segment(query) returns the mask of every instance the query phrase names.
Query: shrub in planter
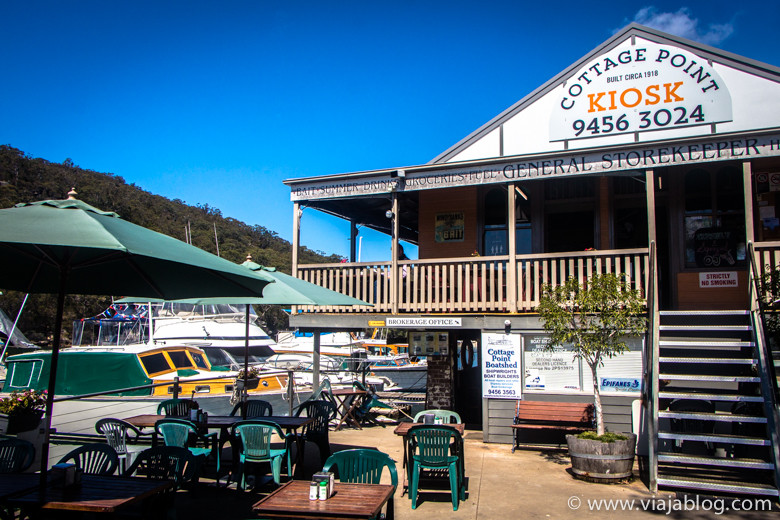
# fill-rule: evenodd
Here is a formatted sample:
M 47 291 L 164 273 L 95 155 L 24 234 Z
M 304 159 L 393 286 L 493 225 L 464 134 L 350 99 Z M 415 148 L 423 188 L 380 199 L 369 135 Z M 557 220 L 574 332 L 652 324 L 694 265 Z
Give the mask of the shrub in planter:
M 13 392 L 7 397 L 0 400 L 0 429 L 4 430 L 4 433 L 11 435 L 37 428 L 43 415 L 46 401 L 47 391 L 39 392 L 32 390 L 28 390 L 23 392 Z
M 568 343 L 573 347 L 574 356 L 585 361 L 592 372 L 597 439 L 582 439 L 577 436 L 566 436 L 575 440 L 576 447 L 569 441 L 570 453 L 575 474 L 581 469 L 574 466 L 590 456 L 597 456 L 604 460 L 622 456 L 615 450 L 630 450 L 632 465 L 636 441 L 636 435 L 625 434 L 629 439 L 602 438 L 605 432 L 598 373 L 605 358 L 611 358 L 628 350 L 624 338 L 641 335 L 646 329 L 646 318 L 644 314 L 644 301 L 637 290 L 632 289 L 625 276 L 619 276 L 609 273 L 596 275 L 581 282 L 572 277 L 560 286 L 545 285 L 538 311 L 551 340 L 545 347 L 550 350 Z M 588 468 L 582 470 L 587 474 Z

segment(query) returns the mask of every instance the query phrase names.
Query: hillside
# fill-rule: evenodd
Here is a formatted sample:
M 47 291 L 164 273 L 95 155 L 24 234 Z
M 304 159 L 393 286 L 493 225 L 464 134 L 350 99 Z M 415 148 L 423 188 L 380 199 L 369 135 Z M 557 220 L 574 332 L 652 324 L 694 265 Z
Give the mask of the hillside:
M 207 205 L 190 206 L 179 200 L 172 200 L 148 192 L 116 175 L 78 168 L 68 160 L 63 163 L 55 163 L 25 155 L 23 151 L 4 145 L 0 147 L 0 208 L 8 208 L 18 203 L 49 199 L 63 199 L 71 188 L 75 187 L 80 199 L 102 210 L 116 211 L 123 219 L 184 241 L 186 228 L 191 229 L 191 241 L 194 246 L 216 254 L 215 225 L 219 241 L 219 256 L 241 264 L 250 253 L 256 263 L 275 267 L 287 273 L 291 272 L 291 243 L 279 237 L 277 233 L 259 225 L 251 226 L 235 219 L 223 217 L 220 211 Z M 48 343 L 52 332 L 55 300 L 53 295 L 31 295 L 17 327 L 38 345 Z M 65 329 L 70 335 L 69 323 L 76 319 L 94 315 L 102 311 L 110 302 L 110 295 L 102 297 L 71 296 L 66 304 Z M 24 295 L 11 291 L 5 291 L 0 297 L 0 307 L 14 319 Z M 340 257 L 310 250 L 304 247 L 299 253 L 301 263 L 337 262 Z M 265 316 L 269 330 L 283 325 L 277 321 L 283 318 L 276 308 Z

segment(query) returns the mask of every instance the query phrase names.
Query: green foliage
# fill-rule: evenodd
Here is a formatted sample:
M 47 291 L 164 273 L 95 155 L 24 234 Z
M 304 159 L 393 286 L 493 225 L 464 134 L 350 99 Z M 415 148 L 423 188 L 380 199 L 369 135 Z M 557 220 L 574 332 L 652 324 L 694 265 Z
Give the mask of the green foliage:
M 545 331 L 550 334 L 551 341 L 544 347 L 549 350 L 568 344 L 572 345 L 575 357 L 583 359 L 591 369 L 594 387 L 594 401 L 598 434 L 605 434 L 599 387 L 598 370 L 606 358 L 611 358 L 628 350 L 625 338 L 642 334 L 646 329 L 647 320 L 643 314 L 644 302 L 639 292 L 631 288 L 625 276 L 608 273 L 595 275 L 581 283 L 573 277 L 560 286 L 545 285 L 537 310 L 543 322 Z
M 0 412 L 7 415 L 16 414 L 21 414 L 35 410 L 42 410 L 46 403 L 47 390 L 40 392 L 33 390 L 29 390 L 22 392 L 13 392 L 7 397 L 0 400 Z
M 606 443 L 612 443 L 618 440 L 628 440 L 627 436 L 620 434 L 611 432 L 607 432 L 599 436 L 595 431 L 587 431 L 581 433 L 577 435 L 578 438 L 583 439 L 600 441 Z
M 232 218 L 224 217 L 219 209 L 203 204 L 192 206 L 179 199 L 171 200 L 148 192 L 111 173 L 102 173 L 80 168 L 67 158 L 63 163 L 54 163 L 38 158 L 33 158 L 10 146 L 0 144 L 0 208 L 8 208 L 18 203 L 50 199 L 64 199 L 71 188 L 75 187 L 80 199 L 100 209 L 117 212 L 123 219 L 182 240 L 186 238 L 185 229 L 190 229 L 194 246 L 216 254 L 215 227 L 219 238 L 219 255 L 233 262 L 242 263 L 250 253 L 256 263 L 273 267 L 290 274 L 292 266 L 292 245 L 275 232 L 258 225 L 249 225 Z M 31 340 L 40 345 L 51 344 L 56 304 L 54 295 L 30 295 L 17 327 Z M 69 331 L 69 324 L 78 319 L 98 314 L 110 304 L 111 298 L 104 296 L 71 296 L 67 298 L 64 319 L 64 330 Z M 339 255 L 327 255 L 302 247 L 299 253 L 299 262 L 308 264 L 333 263 L 340 261 Z M 4 290 L 0 298 L 0 308 L 14 318 L 25 294 Z M 271 313 L 272 322 L 281 324 L 284 320 L 277 311 Z M 69 342 L 66 331 L 63 338 L 65 345 Z
M 780 264 L 774 267 L 766 265 L 765 270 L 760 279 L 760 300 L 762 304 L 764 327 L 767 337 L 776 345 L 780 345 Z
M 604 358 L 610 358 L 627 350 L 624 337 L 641 335 L 646 329 L 646 319 L 643 314 L 644 301 L 638 291 L 631 288 L 625 277 L 608 273 L 594 276 L 580 284 L 577 279 L 571 278 L 559 286 L 545 285 L 537 311 L 544 323 L 544 330 L 550 334 L 551 342 L 545 347 L 549 350 L 568 343 L 573 345 L 575 356 L 584 359 L 591 368 L 602 366 Z

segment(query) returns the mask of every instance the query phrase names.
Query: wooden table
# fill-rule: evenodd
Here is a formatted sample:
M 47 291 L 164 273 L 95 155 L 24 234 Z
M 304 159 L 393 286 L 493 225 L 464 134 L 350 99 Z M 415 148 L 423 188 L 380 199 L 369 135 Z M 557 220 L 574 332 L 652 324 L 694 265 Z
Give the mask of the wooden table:
M 156 480 L 138 477 L 99 476 L 94 475 L 83 475 L 80 484 L 66 488 L 61 485 L 49 485 L 46 490 L 44 500 L 41 501 L 39 486 L 34 486 L 26 492 L 8 499 L 8 503 L 16 507 L 35 509 L 73 511 L 77 511 L 93 513 L 114 513 L 120 508 L 160 493 L 173 487 L 174 482 L 169 480 Z
M 275 519 L 287 519 L 291 518 L 304 519 L 368 519 L 376 517 L 387 502 L 386 520 L 394 520 L 393 504 L 394 486 L 383 484 L 354 484 L 335 482 L 334 495 L 325 501 L 309 500 L 310 481 L 294 480 L 288 482 L 253 505 L 253 511 L 262 518 Z
M 32 473 L 10 473 L 6 474 L 0 474 L 0 518 L 5 519 L 14 519 L 14 508 L 10 503 L 10 499 L 17 496 L 34 489 L 40 485 L 40 475 Z
M 455 429 L 462 437 L 465 431 L 465 424 L 440 424 L 426 425 L 422 423 L 401 422 L 395 427 L 394 434 L 402 437 L 403 441 L 403 457 L 402 468 L 404 468 L 404 480 L 402 490 L 402 495 L 406 490 L 411 477 L 411 465 L 409 461 L 411 460 L 411 455 L 409 451 L 408 433 L 411 428 L 415 426 L 446 426 Z M 462 451 L 462 445 L 457 448 Z
M 294 433 L 297 450 L 295 461 L 295 467 L 293 473 L 303 469 L 300 463 L 302 459 L 304 447 L 304 442 L 301 436 L 297 434 L 298 429 L 302 428 L 314 421 L 314 419 L 309 417 L 271 416 L 265 416 L 261 417 L 251 417 L 246 419 L 256 419 L 263 420 L 275 423 L 288 433 Z M 225 439 L 229 436 L 227 431 L 236 423 L 243 420 L 240 416 L 208 416 L 205 426 L 207 428 L 214 429 L 218 428 L 221 430 L 220 439 Z M 146 414 L 130 417 L 123 420 L 139 428 L 145 428 L 149 427 L 153 428 L 157 421 L 161 419 L 168 418 L 168 416 L 152 414 Z M 156 432 L 153 436 L 153 444 L 156 444 Z
M 353 414 L 360 402 L 359 397 L 368 394 L 363 390 L 344 388 L 346 389 L 336 389 L 330 392 L 337 401 L 337 414 L 340 418 L 335 430 L 336 431 L 342 428 L 345 422 L 348 426 L 350 422 L 359 429 L 362 429 L 360 422 Z

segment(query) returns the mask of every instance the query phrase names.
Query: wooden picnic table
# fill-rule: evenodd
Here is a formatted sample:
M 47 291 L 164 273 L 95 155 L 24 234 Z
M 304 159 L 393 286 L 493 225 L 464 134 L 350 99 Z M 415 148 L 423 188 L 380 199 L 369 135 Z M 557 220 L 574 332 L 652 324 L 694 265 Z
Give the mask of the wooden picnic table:
M 250 417 L 246 419 L 257 419 L 275 423 L 288 433 L 293 433 L 297 449 L 295 460 L 295 468 L 291 473 L 300 473 L 303 469 L 301 463 L 304 451 L 304 441 L 297 431 L 315 420 L 309 417 L 271 416 L 262 416 L 260 417 Z M 213 416 L 209 415 L 204 426 L 210 429 L 220 429 L 220 439 L 225 439 L 229 437 L 228 431 L 234 424 L 243 420 L 240 416 Z M 123 420 L 139 428 L 153 428 L 158 420 L 172 417 L 168 416 L 152 414 L 145 414 L 127 418 Z M 151 442 L 156 443 L 156 432 Z M 181 419 L 189 420 L 189 418 L 181 417 Z
M 114 513 L 120 508 L 148 498 L 172 488 L 175 482 L 169 480 L 158 480 L 136 477 L 102 476 L 84 474 L 79 484 L 66 487 L 61 484 L 49 484 L 42 501 L 39 486 L 34 485 L 26 491 L 8 499 L 8 503 L 16 507 L 32 510 L 40 509 L 47 510 L 76 511 L 92 513 Z
M 393 504 L 394 486 L 385 484 L 361 484 L 334 482 L 334 495 L 324 501 L 309 499 L 310 481 L 293 480 L 286 483 L 253 505 L 252 509 L 259 517 L 271 519 L 287 519 L 291 518 L 316 520 L 323 519 L 369 519 L 377 517 L 385 504 L 387 504 L 386 520 L 393 520 L 394 516 Z

